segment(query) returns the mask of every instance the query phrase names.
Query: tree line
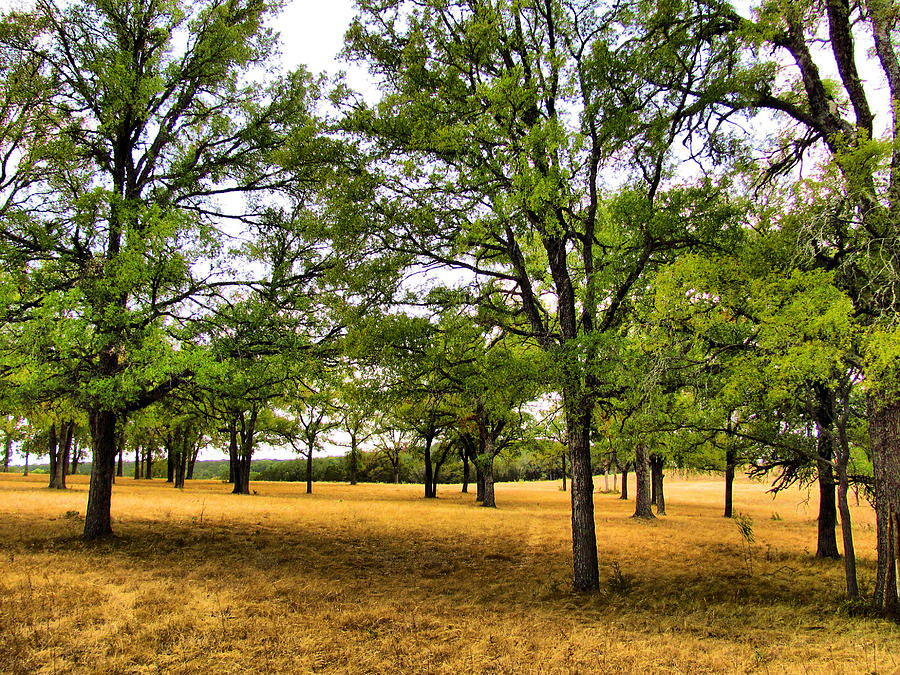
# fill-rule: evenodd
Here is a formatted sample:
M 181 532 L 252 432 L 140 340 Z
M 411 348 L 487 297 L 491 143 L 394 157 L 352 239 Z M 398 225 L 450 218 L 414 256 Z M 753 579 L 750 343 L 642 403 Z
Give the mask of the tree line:
M 367 65 L 381 98 L 370 102 L 340 82 L 277 67 L 277 37 L 267 23 L 277 8 L 259 0 L 82 0 L 64 5 L 38 0 L 31 10 L 6 11 L 0 26 L 0 290 L 5 300 L 0 333 L 0 377 L 7 456 L 21 428 L 40 436 L 62 485 L 73 447 L 91 447 L 92 464 L 84 538 L 109 537 L 111 487 L 126 444 L 134 454 L 135 477 L 161 446 L 172 459 L 174 484 L 181 486 L 203 442 L 227 449 L 234 492 L 248 494 L 254 446 L 263 441 L 291 447 L 305 460 L 308 491 L 316 452 L 331 429 L 342 428 L 351 483 L 358 478 L 362 452 L 419 453 L 426 498 L 432 496 L 450 457 L 475 474 L 482 504 L 495 505 L 495 460 L 533 447 L 556 448 L 571 477 L 573 588 L 586 593 L 599 589 L 592 477 L 599 467 L 637 474 L 636 517 L 664 511 L 663 474 L 667 465 L 724 469 L 727 516 L 733 476 L 740 468 L 771 477 L 775 490 L 800 482 L 817 485 L 820 505 L 817 557 L 839 557 L 835 531 L 839 513 L 849 596 L 858 596 L 847 493 L 861 489 L 871 498 L 877 517 L 878 569 L 872 602 L 877 612 L 896 617 L 900 528 L 900 400 L 897 317 L 900 184 L 898 14 L 888 1 L 765 0 L 750 6 L 691 0 L 649 3 L 361 0 L 342 55 Z

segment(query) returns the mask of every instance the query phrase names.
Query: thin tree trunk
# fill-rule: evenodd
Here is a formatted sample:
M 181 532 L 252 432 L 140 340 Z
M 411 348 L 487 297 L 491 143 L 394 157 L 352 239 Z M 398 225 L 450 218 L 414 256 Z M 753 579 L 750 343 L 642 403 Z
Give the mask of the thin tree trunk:
M 139 480 L 142 475 L 142 467 L 143 469 L 141 454 L 141 444 L 136 442 L 135 449 L 134 476 L 134 480 Z
M 461 457 L 463 464 L 463 480 L 461 492 L 467 495 L 468 491 L 468 486 L 470 478 L 470 464 L 468 458 L 467 453 L 465 450 L 461 453 Z
M 12 451 L 12 440 L 11 435 L 7 434 L 4 441 L 3 468 L 3 472 L 6 473 L 9 471 L 9 464 L 11 459 Z
M 397 462 L 392 462 L 393 476 L 393 480 L 394 484 L 400 484 L 400 475 L 399 460 L 399 456 Z
M 74 419 L 68 422 L 66 429 L 65 438 L 62 450 L 62 473 L 60 481 L 63 490 L 66 488 L 66 477 L 68 473 L 70 460 L 74 441 L 75 423 Z
M 313 448 L 309 447 L 307 451 L 306 462 L 306 493 L 311 495 L 312 491 L 312 484 L 313 462 Z
M 61 468 L 61 462 L 58 462 L 58 439 L 57 435 L 56 424 L 52 423 L 48 433 L 48 441 L 49 469 L 50 473 L 49 488 L 54 489 L 59 486 L 58 468 Z
M 81 449 L 77 443 L 73 443 L 73 448 L 71 468 L 70 475 L 77 475 L 78 465 L 81 459 Z
M 655 518 L 651 507 L 649 454 L 646 447 L 643 443 L 638 443 L 635 447 L 635 457 L 634 468 L 636 476 L 636 508 L 633 517 L 650 519 Z
M 228 424 L 229 440 L 229 482 L 234 485 L 237 481 L 238 449 L 238 435 L 236 423 L 233 421 Z
M 116 457 L 116 430 L 117 416 L 115 412 L 95 408 L 90 414 L 90 428 L 93 450 L 93 457 L 88 502 L 85 516 L 84 533 L 85 540 L 93 540 L 112 536 L 110 508 Z
M 146 447 L 145 465 L 144 478 L 148 480 L 152 479 L 153 450 L 153 444 L 151 444 Z
M 725 486 L 724 518 L 731 518 L 733 515 L 733 486 L 735 475 L 735 451 L 729 447 L 726 451 Z
M 173 451 L 171 435 L 169 435 L 166 440 L 164 447 L 166 451 L 167 459 L 167 475 L 166 482 L 170 483 L 174 482 L 175 466 L 175 458 L 173 455 Z
M 620 500 L 628 500 L 628 484 L 629 462 L 625 462 L 622 468 L 621 477 L 621 491 Z
M 27 477 L 29 474 L 29 457 L 30 453 L 26 448 L 24 452 L 24 457 L 25 461 L 23 475 Z
M 124 469 L 123 459 L 125 446 L 125 419 L 124 415 L 119 424 L 117 431 L 118 463 L 116 473 L 116 477 L 122 477 Z
M 350 484 L 352 485 L 356 485 L 358 480 L 358 464 L 359 460 L 358 455 L 357 438 L 355 434 L 351 434 L 351 445 L 348 459 Z
M 424 453 L 424 472 L 425 494 L 425 498 L 435 498 L 435 494 L 433 491 L 433 470 L 431 454 L 431 447 L 433 440 L 433 436 L 427 436 L 425 440 L 426 441 Z

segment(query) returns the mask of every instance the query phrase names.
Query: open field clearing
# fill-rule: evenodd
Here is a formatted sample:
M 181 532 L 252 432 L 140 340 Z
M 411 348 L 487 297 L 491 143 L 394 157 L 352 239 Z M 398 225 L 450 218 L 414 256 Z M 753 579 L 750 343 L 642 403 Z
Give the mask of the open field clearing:
M 735 487 L 735 510 L 752 516 L 755 541 L 749 552 L 735 523 L 721 517 L 722 485 L 718 478 L 666 479 L 667 516 L 648 523 L 629 519 L 635 505 L 608 494 L 595 494 L 602 580 L 609 580 L 601 596 L 583 597 L 570 593 L 570 497 L 556 483 L 498 484 L 498 510 L 482 509 L 456 486 L 439 486 L 437 501 L 421 499 L 422 486 L 317 484 L 311 496 L 297 483 L 254 483 L 255 496 L 231 496 L 225 483 L 196 481 L 180 492 L 162 482 L 119 478 L 113 494 L 113 526 L 118 538 L 95 545 L 79 540 L 87 494 L 86 477 L 73 477 L 68 492 L 45 490 L 47 476 L 0 475 L 0 672 L 224 673 L 228 672 L 439 673 L 696 673 L 713 672 L 890 673 L 900 670 L 900 629 L 888 622 L 848 614 L 843 603 L 843 563 L 814 561 L 816 498 L 796 489 L 773 499 L 761 484 L 739 479 Z M 874 514 L 864 501 L 853 513 L 863 590 L 870 593 L 874 574 Z

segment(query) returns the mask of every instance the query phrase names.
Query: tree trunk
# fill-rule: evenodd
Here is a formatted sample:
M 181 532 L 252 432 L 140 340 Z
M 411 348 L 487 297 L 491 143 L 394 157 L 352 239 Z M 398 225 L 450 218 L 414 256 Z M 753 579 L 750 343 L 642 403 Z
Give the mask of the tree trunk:
M 838 469 L 838 504 L 840 513 L 842 538 L 844 548 L 845 574 L 848 599 L 855 600 L 859 595 L 853 539 L 850 510 L 847 498 L 849 483 L 846 470 L 847 466 L 846 459 L 840 458 Z
M 57 469 L 61 467 L 61 462 L 58 462 L 58 441 L 56 428 L 56 424 L 52 423 L 48 433 L 48 445 L 49 467 L 50 477 L 49 484 L 49 488 L 54 489 L 59 486 L 58 472 Z
M 62 474 L 60 480 L 61 489 L 66 489 L 66 477 L 68 473 L 71 453 L 73 448 L 75 428 L 75 419 L 69 421 L 66 427 L 65 438 L 62 450 L 62 464 L 61 468 Z
M 633 517 L 650 519 L 655 518 L 651 506 L 649 454 L 646 447 L 643 443 L 638 443 L 635 447 L 635 457 L 634 468 L 636 476 L 636 508 Z
M 628 484 L 629 462 L 625 462 L 622 468 L 621 475 L 621 491 L 620 500 L 628 500 Z
M 184 489 L 186 469 L 187 467 L 188 451 L 186 438 L 182 438 L 176 453 L 175 460 L 175 468 L 174 487 L 180 489 Z
M 898 540 L 900 520 L 900 401 L 895 400 L 884 403 L 877 402 L 870 396 L 868 404 L 869 431 L 872 444 L 877 532 L 877 549 L 878 561 L 873 606 L 887 617 L 897 618 L 900 614 L 900 603 L 898 599 Z
M 134 476 L 134 480 L 139 480 L 142 475 L 142 469 L 143 467 L 141 453 L 141 444 L 136 442 L 135 449 Z
M 733 486 L 735 475 L 735 454 L 733 449 L 729 448 L 726 451 L 725 486 L 724 518 L 731 518 L 733 515 Z
M 614 470 L 612 473 L 613 479 L 613 492 L 618 491 L 618 475 L 617 471 Z
M 652 492 L 652 502 L 656 505 L 657 515 L 666 515 L 663 481 L 664 481 L 664 460 L 662 456 L 654 453 L 650 457 L 651 472 Z
M 174 451 L 173 451 L 171 435 L 169 435 L 166 440 L 164 447 L 166 451 L 167 459 L 167 475 L 166 482 L 170 483 L 174 482 L 175 466 L 175 462 Z
M 470 465 L 467 454 L 465 450 L 461 453 L 461 457 L 463 464 L 463 480 L 461 493 L 467 494 L 470 477 Z
M 12 440 L 11 436 L 7 433 L 4 443 L 3 466 L 3 472 L 6 473 L 9 471 L 9 464 L 11 459 L 12 451 Z
M 194 469 L 199 453 L 202 439 L 198 439 L 197 443 L 192 448 L 188 458 L 186 478 L 188 480 L 193 480 Z
M 564 453 L 561 458 L 562 470 L 562 491 L 566 492 L 567 488 L 567 480 L 566 461 L 566 457 Z
M 397 462 L 392 463 L 393 475 L 393 480 L 394 484 L 400 484 L 400 478 L 399 457 Z
M 112 534 L 110 509 L 116 457 L 116 428 L 117 416 L 115 412 L 99 409 L 95 409 L 90 412 L 90 430 L 92 442 L 93 457 L 88 502 L 85 516 L 84 533 L 85 540 L 94 540 L 111 536 Z
M 313 448 L 309 447 L 307 452 L 306 461 L 306 494 L 312 494 L 312 482 L 313 460 Z
M 425 498 L 435 498 L 435 494 L 433 491 L 433 469 L 431 455 L 431 447 L 433 440 L 433 436 L 427 436 L 425 439 L 426 442 L 424 452 L 424 468 Z
M 573 553 L 573 587 L 576 592 L 593 592 L 599 590 L 599 573 L 593 502 L 593 489 L 589 437 L 593 406 L 588 407 L 588 402 L 581 397 L 575 398 L 570 391 L 567 397 L 564 393 L 564 406 L 566 410 L 567 435 L 570 453 L 570 464 L 572 476 L 571 499 L 571 514 Z
M 81 449 L 76 442 L 73 445 L 72 459 L 70 475 L 77 475 L 78 465 L 81 459 Z
M 820 386 L 816 388 L 817 406 L 815 410 L 815 418 L 817 430 L 817 456 L 816 460 L 820 498 L 819 506 L 817 545 L 816 558 L 838 559 L 840 555 L 838 550 L 836 538 L 837 515 L 836 498 L 836 488 L 832 464 L 834 453 L 833 433 L 834 423 L 834 393 L 828 388 Z
M 153 444 L 151 444 L 146 447 L 145 466 L 144 479 L 152 479 L 153 450 Z
M 259 411 L 254 407 L 249 412 L 249 417 L 243 412 L 230 423 L 238 437 L 240 444 L 238 455 L 238 460 L 235 465 L 235 480 L 233 494 L 250 494 L 249 481 L 256 421 Z M 236 427 L 240 422 L 240 430 Z
M 23 475 L 27 477 L 29 474 L 29 452 L 26 448 L 24 452 L 24 457 L 25 461 Z

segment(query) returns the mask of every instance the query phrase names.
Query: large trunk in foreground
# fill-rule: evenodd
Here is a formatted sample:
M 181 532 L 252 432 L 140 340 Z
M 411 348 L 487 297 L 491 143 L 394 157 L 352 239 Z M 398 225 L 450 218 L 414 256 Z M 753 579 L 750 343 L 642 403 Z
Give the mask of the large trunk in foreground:
M 868 405 L 869 431 L 872 443 L 877 531 L 877 549 L 878 561 L 873 606 L 886 616 L 897 619 L 900 615 L 900 603 L 898 599 L 898 554 L 900 550 L 900 401 L 877 402 L 870 398 Z
M 591 413 L 583 399 L 575 399 L 571 393 L 564 397 L 571 472 L 571 513 L 574 579 L 573 586 L 577 592 L 593 592 L 599 590 L 599 570 L 594 517 L 592 472 L 589 440 Z
M 111 505 L 111 496 L 115 474 L 115 462 L 117 454 L 116 432 L 117 416 L 115 412 L 101 409 L 95 409 L 90 412 L 90 430 L 92 441 L 93 457 L 88 502 L 85 517 L 84 531 L 83 535 L 86 540 L 93 540 L 111 536 L 112 532 L 110 511 Z

